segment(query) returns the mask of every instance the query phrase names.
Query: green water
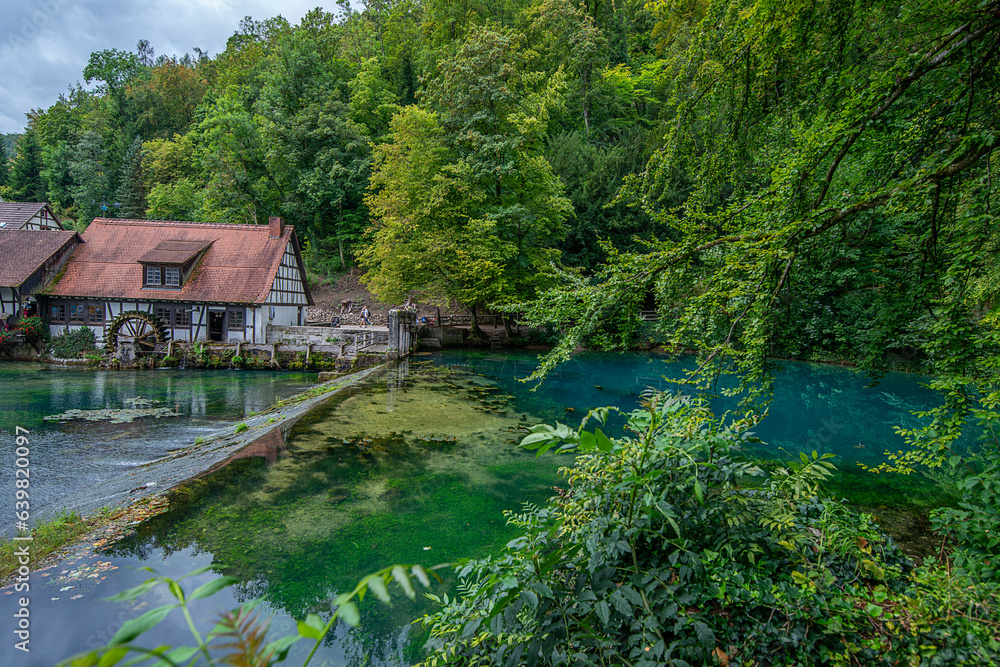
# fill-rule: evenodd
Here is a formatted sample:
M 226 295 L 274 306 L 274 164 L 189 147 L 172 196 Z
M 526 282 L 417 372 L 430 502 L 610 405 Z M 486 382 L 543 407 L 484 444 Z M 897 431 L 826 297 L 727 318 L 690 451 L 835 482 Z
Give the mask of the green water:
M 570 459 L 547 456 L 537 459 L 516 447 L 524 426 L 541 421 L 575 424 L 592 405 L 635 406 L 646 386 L 667 386 L 662 376 L 679 374 L 684 365 L 668 365 L 654 355 L 580 355 L 534 391 L 517 380 L 533 368 L 533 356 L 460 353 L 415 358 L 402 368 L 355 389 L 298 424 L 285 439 L 175 492 L 170 511 L 143 524 L 136 534 L 95 557 L 86 556 L 44 581 L 40 595 L 44 597 L 41 655 L 50 661 L 110 638 L 108 617 L 120 623 L 149 607 L 104 603 L 97 599 L 139 582 L 145 575 L 132 569 L 146 564 L 177 577 L 203 564 L 241 579 L 235 588 L 196 605 L 195 614 L 204 624 L 221 608 L 252 598 L 262 598 L 274 633 L 294 632 L 294 619 L 328 610 L 328 601 L 370 572 L 393 563 L 419 563 L 426 566 L 497 553 L 513 535 L 502 512 L 546 500 L 559 480 L 556 470 Z M 908 411 L 929 408 L 935 399 L 913 376 L 889 376 L 873 391 L 864 377 L 842 368 L 795 364 L 780 375 L 771 414 L 757 432 L 770 443 L 753 454 L 783 455 L 774 442 L 792 452 L 814 448 L 835 453 L 841 469 L 855 471 L 857 460 L 875 461 L 884 448 L 898 448 L 893 425 L 914 425 Z M 408 624 L 429 607 L 398 599 L 391 608 L 369 601 L 364 604 L 362 630 L 338 628 L 320 652 L 332 664 L 400 665 L 419 655 L 420 630 Z M 935 488 L 925 480 L 847 476 L 842 490 L 868 494 L 878 502 L 933 496 Z M 166 622 L 149 643 L 178 643 L 187 638 L 183 622 Z M 78 584 L 69 576 L 96 563 L 107 569 L 107 579 Z M 12 600 L 0 598 L 0 614 L 6 614 Z M 448 590 L 448 580 L 435 591 Z
M 211 552 L 227 573 L 237 576 L 275 607 L 296 618 L 321 607 L 332 591 L 349 589 L 365 575 L 390 563 L 419 563 L 426 566 L 494 553 L 514 536 L 502 513 L 526 502 L 542 502 L 550 495 L 560 461 L 551 457 L 539 460 L 515 446 L 529 415 L 515 411 L 509 395 L 494 382 L 465 371 L 428 362 L 410 362 L 406 380 L 392 378 L 358 389 L 295 426 L 287 439 L 287 456 L 267 467 L 260 458 L 242 460 L 209 479 L 190 484 L 173 497 L 172 511 L 147 523 L 137 535 L 114 548 L 114 555 L 138 555 L 151 548 L 174 550 L 192 547 Z M 394 634 L 423 605 L 399 604 L 389 610 L 369 607 L 367 626 L 375 648 L 392 644 Z

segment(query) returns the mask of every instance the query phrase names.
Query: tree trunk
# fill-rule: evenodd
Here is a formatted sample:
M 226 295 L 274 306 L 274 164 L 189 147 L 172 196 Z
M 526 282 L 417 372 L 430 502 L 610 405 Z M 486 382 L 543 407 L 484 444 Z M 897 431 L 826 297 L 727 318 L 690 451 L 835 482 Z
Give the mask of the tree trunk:
M 470 307 L 471 317 L 471 332 L 474 338 L 486 339 L 486 334 L 483 332 L 478 323 L 477 308 L 475 304 Z

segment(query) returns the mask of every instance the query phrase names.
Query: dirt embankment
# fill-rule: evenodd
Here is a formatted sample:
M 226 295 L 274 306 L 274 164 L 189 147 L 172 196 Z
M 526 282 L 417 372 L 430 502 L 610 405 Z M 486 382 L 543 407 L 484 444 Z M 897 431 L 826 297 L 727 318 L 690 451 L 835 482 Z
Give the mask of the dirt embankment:
M 389 310 L 402 306 L 404 304 L 389 304 L 381 301 L 365 287 L 358 275 L 343 274 L 333 282 L 316 282 L 309 284 L 315 305 L 308 309 L 308 321 L 329 321 L 333 314 L 339 314 L 342 301 L 351 300 L 353 305 L 351 315 L 341 321 L 347 324 L 360 324 L 359 314 L 363 306 L 367 305 L 373 316 L 373 324 L 383 324 Z M 443 308 L 422 303 L 417 303 L 417 317 L 434 317 L 440 311 L 440 315 L 468 315 L 467 310 L 455 304 Z

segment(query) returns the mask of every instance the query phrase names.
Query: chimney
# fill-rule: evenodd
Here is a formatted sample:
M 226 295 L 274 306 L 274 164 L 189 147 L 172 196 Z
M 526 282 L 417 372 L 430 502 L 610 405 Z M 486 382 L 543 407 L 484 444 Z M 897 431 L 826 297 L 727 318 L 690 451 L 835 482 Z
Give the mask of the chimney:
M 284 227 L 284 220 L 280 217 L 269 217 L 269 238 L 279 238 L 283 235 Z

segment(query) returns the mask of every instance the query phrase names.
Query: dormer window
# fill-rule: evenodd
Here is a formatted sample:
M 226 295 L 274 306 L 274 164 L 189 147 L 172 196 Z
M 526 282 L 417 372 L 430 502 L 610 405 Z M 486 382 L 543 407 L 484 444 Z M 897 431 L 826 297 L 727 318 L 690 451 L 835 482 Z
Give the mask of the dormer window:
M 143 268 L 143 288 L 164 289 L 180 289 L 202 255 L 211 246 L 211 241 L 166 240 L 161 242 L 154 248 L 138 259 Z
M 176 288 L 181 286 L 181 267 L 177 266 L 159 266 L 145 265 L 145 287 L 171 287 Z

